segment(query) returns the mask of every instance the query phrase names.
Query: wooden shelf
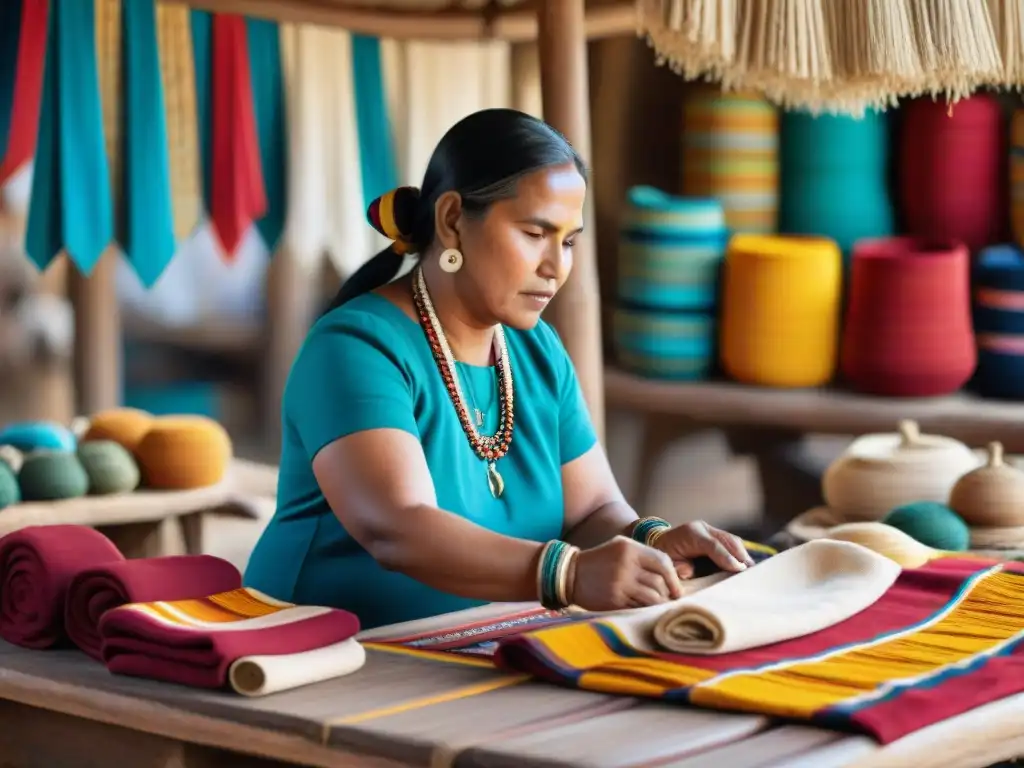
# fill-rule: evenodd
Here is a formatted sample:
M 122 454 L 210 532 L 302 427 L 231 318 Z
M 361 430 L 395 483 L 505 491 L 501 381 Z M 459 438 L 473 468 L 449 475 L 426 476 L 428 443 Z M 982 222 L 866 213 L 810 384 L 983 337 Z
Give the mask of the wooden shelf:
M 965 392 L 934 398 L 888 398 L 868 396 L 837 389 L 779 389 L 750 386 L 727 381 L 714 381 L 678 383 L 646 379 L 614 368 L 605 368 L 606 405 L 645 414 L 684 417 L 707 425 L 785 429 L 806 433 L 857 435 L 894 431 L 899 419 L 915 419 L 924 431 L 950 436 L 975 446 L 994 440 L 1003 442 L 1007 453 L 1024 453 L 1024 403 L 987 400 Z

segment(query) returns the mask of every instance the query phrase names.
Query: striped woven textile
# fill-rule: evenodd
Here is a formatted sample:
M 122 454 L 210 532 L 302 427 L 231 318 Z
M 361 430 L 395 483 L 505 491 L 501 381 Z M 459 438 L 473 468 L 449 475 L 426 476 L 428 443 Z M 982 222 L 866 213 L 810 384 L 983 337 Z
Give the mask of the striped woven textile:
M 971 388 L 985 397 L 1015 399 L 1024 398 L 1024 252 L 1015 245 L 999 245 L 986 248 L 977 255 L 972 271 L 973 297 L 973 323 L 978 349 L 978 363 L 971 382 Z
M 495 659 L 502 668 L 530 673 L 548 681 L 589 690 L 682 702 L 706 708 L 751 712 L 803 721 L 824 727 L 865 733 L 884 743 L 989 702 L 1024 691 L 1024 656 L 1019 649 L 1024 636 L 1024 565 L 951 557 L 937 559 L 918 569 L 904 570 L 890 590 L 871 607 L 832 627 L 801 638 L 736 653 L 700 657 L 638 651 L 602 619 L 535 631 L 501 641 Z
M 716 362 L 716 324 L 713 314 L 697 313 L 677 313 L 631 309 L 619 306 L 613 314 L 613 343 L 616 361 L 620 367 L 646 377 L 673 380 L 695 380 L 707 377 Z
M 774 232 L 777 226 L 779 171 L 779 142 L 778 115 L 775 107 L 761 97 L 740 93 L 728 93 L 707 89 L 695 89 L 688 97 L 684 106 L 683 151 L 683 191 L 686 196 L 718 198 L 724 206 L 729 231 L 763 233 Z

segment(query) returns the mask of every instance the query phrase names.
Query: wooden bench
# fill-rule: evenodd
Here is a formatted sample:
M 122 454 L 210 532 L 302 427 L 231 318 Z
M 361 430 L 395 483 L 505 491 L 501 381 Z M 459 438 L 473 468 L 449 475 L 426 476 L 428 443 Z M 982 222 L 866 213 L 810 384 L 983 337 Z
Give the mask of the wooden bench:
M 702 711 L 678 705 L 564 689 L 525 680 L 477 664 L 437 661 L 404 653 L 370 649 L 366 666 L 351 676 L 256 700 L 108 674 L 103 666 L 75 651 L 26 651 L 0 642 L 0 764 L 7 768 L 96 768 L 120 765 L 142 768 L 317 766 L 325 768 L 635 768 L 655 765 L 670 768 L 892 768 L 981 768 L 1024 752 L 1024 695 L 1009 698 L 920 731 L 882 748 L 866 737 L 778 723 L 762 716 Z M 491 606 L 440 619 L 453 627 L 497 611 Z M 408 626 L 365 633 L 367 640 L 410 631 Z
M 276 499 L 277 468 L 236 459 L 232 463 L 223 482 L 213 487 L 178 492 L 141 490 L 129 494 L 105 496 L 88 496 L 56 502 L 26 502 L 0 510 L 0 535 L 32 525 L 78 524 L 94 527 L 103 531 L 127 557 L 143 557 L 174 553 L 180 548 L 190 555 L 203 552 L 203 520 L 210 515 L 222 515 L 254 520 L 259 519 L 272 509 Z

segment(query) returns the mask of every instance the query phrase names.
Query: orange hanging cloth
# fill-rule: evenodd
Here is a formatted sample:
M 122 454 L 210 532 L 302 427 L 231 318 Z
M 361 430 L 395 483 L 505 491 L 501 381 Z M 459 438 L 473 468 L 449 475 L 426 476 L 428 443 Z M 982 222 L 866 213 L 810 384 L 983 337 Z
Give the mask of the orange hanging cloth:
M 231 259 L 250 226 L 266 214 L 267 204 L 254 109 L 245 19 L 238 15 L 216 14 L 213 19 L 212 40 L 213 55 L 212 90 L 212 161 L 210 213 L 214 230 L 223 248 L 225 259 Z
M 22 7 L 9 138 L 6 152 L 0 160 L 0 184 L 4 183 L 34 156 L 36 148 L 47 38 L 48 16 L 48 0 L 25 0 Z

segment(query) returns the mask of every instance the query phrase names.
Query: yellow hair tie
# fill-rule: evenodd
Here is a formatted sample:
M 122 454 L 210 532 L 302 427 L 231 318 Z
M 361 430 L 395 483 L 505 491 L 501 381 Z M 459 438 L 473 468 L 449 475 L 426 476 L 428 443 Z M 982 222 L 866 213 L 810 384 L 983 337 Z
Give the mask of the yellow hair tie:
M 393 248 L 397 254 L 411 253 L 414 249 L 414 245 L 408 238 L 408 233 L 403 233 L 398 224 L 395 211 L 396 205 L 396 198 L 398 194 L 411 191 L 415 195 L 419 194 L 418 188 L 410 187 L 400 187 L 383 194 L 372 202 L 367 211 L 368 218 L 372 226 L 383 235 L 394 242 Z

